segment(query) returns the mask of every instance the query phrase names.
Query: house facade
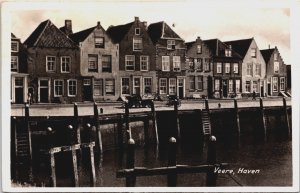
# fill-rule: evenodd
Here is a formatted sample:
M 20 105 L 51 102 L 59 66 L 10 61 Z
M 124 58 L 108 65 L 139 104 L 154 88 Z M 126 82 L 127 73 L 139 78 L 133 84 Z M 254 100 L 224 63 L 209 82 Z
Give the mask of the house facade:
M 169 95 L 176 95 L 180 98 L 184 98 L 186 95 L 185 83 L 186 79 L 185 75 L 186 67 L 186 47 L 183 39 L 179 37 L 179 35 L 174 32 L 171 27 L 164 22 L 152 23 L 148 28 L 148 32 L 154 45 L 156 49 L 156 66 L 158 86 L 156 87 L 158 88 L 157 93 L 162 97 Z
M 241 89 L 243 97 L 247 97 L 252 96 L 253 91 L 260 96 L 265 96 L 267 91 L 266 76 L 266 64 L 260 51 L 253 37 L 249 39 L 238 40 L 223 42 L 228 45 L 231 45 L 233 50 L 237 52 L 242 58 L 242 69 L 241 73 L 242 79 Z
M 147 32 L 147 23 L 140 21 L 138 17 L 135 17 L 134 21 L 130 23 L 122 25 L 115 26 L 111 26 L 107 29 L 107 33 L 112 40 L 114 44 L 119 44 L 119 74 L 118 72 L 120 86 L 118 92 L 122 95 L 130 95 L 134 94 L 142 96 L 146 94 L 152 93 L 156 91 L 156 87 L 157 83 L 156 81 L 155 56 L 155 48 Z
M 218 39 L 213 39 L 209 40 L 205 40 L 204 42 L 210 50 L 212 54 L 212 69 L 213 73 L 212 84 L 212 92 L 210 97 L 215 98 L 232 98 L 241 96 L 241 70 L 242 60 L 241 56 L 232 49 L 231 45 L 227 45 Z
M 286 66 L 283 60 L 277 47 L 275 45 L 275 48 L 271 49 L 267 49 L 261 50 L 261 52 L 265 61 L 266 65 L 266 69 L 267 89 L 267 96 L 278 96 L 281 92 L 285 92 L 287 88 L 287 75 Z
M 53 24 L 49 19 L 39 24 L 39 25 L 26 40 L 23 44 L 27 47 L 28 57 L 28 68 L 29 78 L 28 82 L 31 94 L 33 98 L 33 102 L 44 103 L 68 103 L 81 101 L 81 89 L 82 81 L 80 76 L 79 63 L 79 50 L 75 43 Z
M 212 54 L 210 50 L 200 37 L 196 37 L 198 38 L 194 41 L 190 42 L 186 42 L 187 51 L 186 52 L 186 58 L 187 62 L 186 75 L 187 80 L 185 85 L 186 89 L 186 98 L 203 98 L 212 95 L 213 84 L 212 80 L 213 76 L 212 59 Z
M 27 57 L 26 50 L 21 42 L 19 38 L 17 38 L 12 32 L 11 34 L 11 102 L 14 103 L 23 103 L 27 102 L 28 98 L 28 82 L 27 63 Z
M 106 32 L 99 22 L 97 22 L 97 25 L 88 29 L 83 30 L 73 34 L 69 34 L 69 37 L 79 46 L 80 50 L 80 74 L 82 78 L 83 83 L 82 92 L 83 101 L 91 101 L 112 100 L 116 100 L 120 95 L 120 87 L 119 64 L 119 44 L 114 44 L 111 39 Z M 69 25 L 65 25 L 64 29 L 67 29 Z M 69 29 L 64 31 L 68 32 L 73 31 Z

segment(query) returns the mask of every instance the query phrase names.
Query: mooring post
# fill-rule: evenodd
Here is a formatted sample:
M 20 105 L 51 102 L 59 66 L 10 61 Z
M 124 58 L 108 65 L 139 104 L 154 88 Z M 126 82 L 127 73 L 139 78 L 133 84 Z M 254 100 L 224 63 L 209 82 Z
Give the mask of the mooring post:
M 149 119 L 147 116 L 146 119 L 145 117 L 143 121 L 144 125 L 144 136 L 145 146 L 148 146 L 149 142 Z
M 51 177 L 50 186 L 55 187 L 56 187 L 56 177 L 55 162 L 55 155 L 53 151 L 52 150 L 51 148 L 50 152 L 50 156 L 51 172 Z
M 126 139 L 128 139 L 126 140 L 130 139 L 129 132 L 130 128 L 129 127 L 129 105 L 126 101 L 125 104 L 125 117 L 124 115 L 125 121 L 125 126 L 127 137 Z
M 207 163 L 210 165 L 215 165 L 216 163 L 216 138 L 215 136 L 211 136 L 209 139 L 207 155 Z M 207 173 L 206 184 L 206 186 L 211 187 L 217 186 L 216 185 L 217 175 L 214 171 L 215 168 L 211 168 Z
M 174 104 L 174 109 L 176 124 L 176 135 L 178 140 L 182 139 L 181 138 L 180 125 L 178 113 L 178 100 L 175 99 Z
M 119 115 L 119 118 L 117 123 L 118 137 L 118 147 L 122 149 L 123 149 L 123 123 L 122 119 L 123 121 L 123 117 L 120 113 Z
M 289 139 L 291 136 L 291 131 L 290 126 L 288 113 L 287 108 L 286 100 L 283 96 L 283 104 L 284 118 L 286 123 L 286 127 L 284 128 L 286 128 L 286 132 L 285 133 Z
M 135 141 L 132 139 L 130 139 L 128 140 L 127 153 L 126 168 L 129 169 L 133 169 L 135 166 Z M 133 173 L 133 175 L 126 177 L 126 187 L 134 187 L 136 183 L 136 177 Z
M 74 126 L 76 130 L 76 141 L 79 145 L 81 142 L 80 132 L 79 121 L 78 111 L 78 107 L 77 103 L 74 103 Z
M 97 135 L 96 138 L 96 147 L 97 153 L 98 151 L 101 155 L 103 152 L 102 139 L 100 127 L 99 120 L 99 114 L 98 110 L 97 105 L 98 104 L 94 103 L 94 119 L 96 130 Z
M 95 144 L 93 143 L 95 142 L 93 142 L 89 144 L 90 158 L 90 180 L 93 187 L 96 185 L 96 180 L 95 167 L 94 152 L 93 148 Z
M 151 106 L 152 120 L 152 124 L 154 128 L 156 140 L 156 143 L 158 146 L 159 142 L 158 130 L 157 125 L 156 114 L 154 102 L 152 99 Z
M 73 176 L 72 181 L 73 179 L 73 185 L 76 187 L 80 186 L 79 185 L 78 172 L 77 163 L 77 159 L 76 150 L 73 144 L 72 149 L 72 155 L 73 171 Z
M 267 134 L 265 122 L 266 122 L 265 119 L 264 110 L 263 101 L 261 97 L 260 100 L 260 113 L 262 125 L 262 130 L 263 130 L 262 132 L 264 141 L 266 141 Z
M 240 137 L 240 127 L 239 114 L 237 101 L 238 100 L 234 99 L 234 116 L 236 117 L 234 117 L 236 121 L 236 133 L 239 140 Z
M 172 167 L 176 166 L 177 163 L 176 158 L 176 152 L 177 148 L 176 139 L 173 137 L 172 136 L 169 140 L 169 144 L 168 159 L 168 167 Z M 173 172 L 167 175 L 168 183 L 168 187 L 175 187 L 177 184 L 177 176 L 176 172 Z

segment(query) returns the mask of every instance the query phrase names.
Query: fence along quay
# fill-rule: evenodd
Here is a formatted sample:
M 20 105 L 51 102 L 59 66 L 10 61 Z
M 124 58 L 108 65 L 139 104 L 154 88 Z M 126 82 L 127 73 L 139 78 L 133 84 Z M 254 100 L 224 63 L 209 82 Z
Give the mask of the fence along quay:
M 151 106 L 152 112 L 129 113 L 129 108 L 125 108 L 125 113 L 107 116 L 99 113 L 97 103 L 94 104 L 94 116 L 78 116 L 78 105 L 74 104 L 74 117 L 29 117 L 29 106 L 25 105 L 25 117 L 12 117 L 12 148 L 12 171 L 13 179 L 18 177 L 17 166 L 23 163 L 19 161 L 22 156 L 18 147 L 20 131 L 28 133 L 27 144 L 29 150 L 27 156 L 28 160 L 34 159 L 36 152 L 32 150 L 32 136 L 42 135 L 46 133 L 47 138 L 51 135 L 53 140 L 49 140 L 48 148 L 49 158 L 51 161 L 51 148 L 59 147 L 63 150 L 72 150 L 72 145 L 77 152 L 84 148 L 88 148 L 95 150 L 95 156 L 104 155 L 105 156 L 102 131 L 105 125 L 113 124 L 117 125 L 116 133 L 117 140 L 115 145 L 121 149 L 129 148 L 128 140 L 130 139 L 131 128 L 130 124 L 134 122 L 143 122 L 143 129 L 145 144 L 154 143 L 159 144 L 160 142 L 165 143 L 174 135 L 177 143 L 181 143 L 182 135 L 185 131 L 182 121 L 182 116 L 189 114 L 198 114 L 201 118 L 200 125 L 195 127 L 200 127 L 203 135 L 208 139 L 217 132 L 215 121 L 217 115 L 223 113 L 230 114 L 232 123 L 229 132 L 238 139 L 241 132 L 240 120 L 241 116 L 247 112 L 252 112 L 257 113 L 257 119 L 263 120 L 256 123 L 258 127 L 253 131 L 259 135 L 263 140 L 267 140 L 268 122 L 270 116 L 282 116 L 284 118 L 281 124 L 283 126 L 279 132 L 286 138 L 291 138 L 290 115 L 291 107 L 287 106 L 285 98 L 283 98 L 283 107 L 263 107 L 263 100 L 260 100 L 260 108 L 238 108 L 238 102 L 234 101 L 234 109 L 209 109 L 209 101 L 205 101 L 205 109 L 200 110 L 177 110 L 175 106 L 172 114 L 173 119 L 169 120 L 179 127 L 174 127 L 173 132 L 162 133 L 163 125 L 160 124 L 162 120 L 161 116 L 169 112 L 163 112 L 155 111 L 155 106 Z M 67 134 L 60 130 L 67 130 L 70 135 L 68 139 L 69 141 L 73 140 L 73 144 L 61 144 L 52 136 L 61 134 Z M 168 169 L 172 174 L 183 171 L 189 171 L 189 169 Z M 203 121 L 203 110 L 209 112 L 208 116 L 209 122 L 205 121 L 207 117 Z M 93 172 L 91 169 L 91 187 L 95 184 L 97 179 L 93 179 Z M 86 139 L 87 133 L 96 133 L 96 137 L 92 140 L 90 136 Z M 124 172 L 117 171 L 118 177 L 127 177 Z M 76 186 L 76 172 L 73 172 L 73 185 Z M 46 132 L 41 131 L 40 125 L 46 127 Z M 136 171 L 141 171 L 152 170 L 150 168 L 139 170 L 138 167 Z M 29 166 L 29 176 L 32 176 L 32 170 Z M 210 124 L 210 130 L 207 130 L 207 124 Z M 77 159 L 80 153 L 75 153 Z M 153 133 L 155 135 L 149 136 L 149 133 Z M 26 121 L 28 124 L 28 129 L 26 126 Z M 93 144 L 93 149 L 89 147 Z M 58 152 L 53 151 L 53 155 Z M 178 168 L 183 168 L 179 164 Z M 74 162 L 69 164 L 76 165 Z M 51 185 L 54 185 L 53 179 Z M 92 152 L 90 158 L 92 159 Z

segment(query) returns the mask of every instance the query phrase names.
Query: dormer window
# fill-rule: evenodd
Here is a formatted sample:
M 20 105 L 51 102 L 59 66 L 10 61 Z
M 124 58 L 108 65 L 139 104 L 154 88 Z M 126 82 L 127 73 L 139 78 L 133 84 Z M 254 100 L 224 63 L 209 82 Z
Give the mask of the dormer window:
M 11 52 L 18 52 L 19 50 L 19 45 L 17 41 L 12 41 L 11 44 Z
M 142 42 L 142 38 L 133 38 L 133 51 L 142 51 L 143 46 Z
M 140 35 L 140 28 L 135 28 L 135 35 Z
M 167 49 L 170 50 L 174 50 L 175 48 L 175 40 L 167 40 Z
M 227 57 L 231 57 L 232 55 L 232 50 L 230 49 L 225 49 L 225 56 Z
M 95 37 L 95 48 L 104 48 L 104 37 Z
M 202 52 L 202 46 L 201 45 L 197 45 L 197 54 L 201 54 Z
M 256 48 L 252 48 L 251 51 L 251 57 L 256 58 Z

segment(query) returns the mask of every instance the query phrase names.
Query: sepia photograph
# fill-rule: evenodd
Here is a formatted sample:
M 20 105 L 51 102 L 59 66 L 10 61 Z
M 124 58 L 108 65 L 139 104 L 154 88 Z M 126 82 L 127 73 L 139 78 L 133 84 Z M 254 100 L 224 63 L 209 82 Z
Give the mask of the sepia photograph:
M 12 192 L 17 191 L 22 192 L 36 190 L 43 192 L 59 191 L 65 188 L 71 192 L 86 190 L 90 192 L 117 191 L 162 191 L 166 192 L 183 190 L 196 192 L 217 190 L 260 191 L 299 191 L 299 94 L 297 82 L 298 77 L 293 77 L 299 69 L 294 50 L 295 39 L 294 22 L 296 1 L 211 1 L 178 0 L 174 1 L 115 1 L 43 1 L 1 2 L 1 86 L 2 180 L 4 191 Z

